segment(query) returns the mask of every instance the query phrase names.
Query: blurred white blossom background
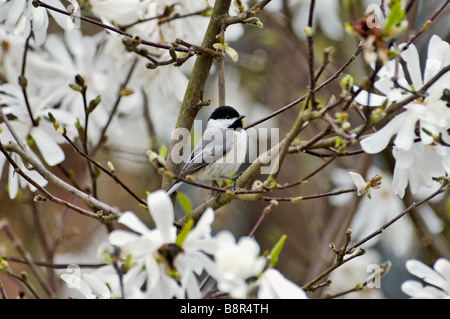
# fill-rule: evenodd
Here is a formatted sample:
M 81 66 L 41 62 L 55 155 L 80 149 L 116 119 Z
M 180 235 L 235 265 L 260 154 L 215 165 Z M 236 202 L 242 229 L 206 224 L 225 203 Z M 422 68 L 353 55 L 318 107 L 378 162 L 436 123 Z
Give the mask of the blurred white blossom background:
M 305 120 L 301 133 L 290 143 L 293 155 L 288 154 L 277 177 L 281 191 L 265 201 L 236 200 L 217 210 L 208 207 L 196 224 L 187 221 L 180 230 L 174 225 L 186 212 L 205 202 L 209 191 L 185 184 L 175 205 L 161 188 L 162 174 L 148 161 L 148 150 L 161 154 L 170 143 L 197 56 L 180 49 L 201 47 L 215 3 L 210 0 L 120 0 L 59 1 L 2 0 L 0 6 L 0 142 L 5 146 L 17 142 L 24 153 L 67 183 L 123 212 L 117 221 L 103 223 L 37 197 L 43 187 L 71 204 L 86 207 L 74 196 L 60 189 L 32 168 L 27 158 L 9 149 L 10 158 L 0 153 L 0 289 L 13 299 L 23 290 L 28 297 L 75 298 L 327 298 L 448 298 L 450 294 L 450 200 L 447 193 L 432 195 L 448 183 L 450 168 L 450 88 L 449 1 L 396 1 L 272 0 L 256 15 L 258 22 L 232 24 L 225 30 L 222 45 L 232 48 L 224 57 L 227 103 L 245 115 L 245 125 L 255 122 L 310 92 L 310 48 L 313 36 L 314 72 L 318 86 L 345 65 L 345 70 L 328 85 L 314 94 L 320 108 L 349 103 L 341 110 L 330 108 L 331 120 Z M 202 98 L 210 103 L 199 112 L 198 118 L 206 120 L 213 109 L 219 105 L 219 67 L 214 62 Z M 279 128 L 281 138 L 289 132 L 301 107 L 296 106 L 258 125 L 263 128 Z M 395 29 L 389 35 L 358 29 L 368 7 L 378 8 L 384 25 Z M 133 199 L 118 183 L 80 156 L 68 141 L 72 141 L 141 197 L 141 203 Z M 323 132 L 327 124 L 337 140 L 332 145 L 296 151 L 299 146 Z M 14 279 L 15 274 L 30 270 L 30 265 L 46 268 L 45 275 L 34 275 L 35 294 Z M 238 17 L 260 1 L 232 1 L 229 16 Z M 315 278 L 342 256 L 361 253 L 314 283 Z M 372 287 L 368 281 L 373 265 L 391 265 L 380 270 L 380 285 Z M 68 273 L 67 268 L 48 265 L 78 265 L 81 274 Z M 14 161 L 36 184 L 24 179 L 10 162 Z M 333 247 L 346 249 L 361 241 L 361 245 L 341 256 Z M 330 163 L 306 181 L 302 179 L 330 159 Z M 394 222 L 390 222 L 416 202 L 421 204 Z M 361 54 L 349 61 L 362 40 L 366 41 Z M 16 248 L 17 241 L 30 257 L 26 261 Z M 401 11 L 403 24 L 388 25 Z M 180 65 L 174 65 L 174 56 L 188 59 Z M 284 189 L 283 184 L 300 180 L 297 186 Z M 78 20 L 78 13 L 97 23 Z M 252 181 L 264 181 L 268 176 L 257 175 Z M 366 236 L 381 229 L 380 234 L 366 240 Z M 156 61 L 172 61 L 166 65 L 154 65 Z M 313 25 L 307 24 L 313 7 Z M 74 12 L 71 17 L 56 10 Z

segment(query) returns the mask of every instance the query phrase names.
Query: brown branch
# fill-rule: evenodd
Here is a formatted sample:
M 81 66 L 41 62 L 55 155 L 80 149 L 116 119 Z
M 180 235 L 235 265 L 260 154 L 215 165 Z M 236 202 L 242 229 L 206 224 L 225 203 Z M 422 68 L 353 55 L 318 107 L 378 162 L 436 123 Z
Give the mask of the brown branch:
M 438 16 L 445 8 L 450 2 L 450 0 L 446 0 L 442 5 L 423 25 L 421 29 L 412 36 L 406 44 L 406 45 L 402 47 L 401 51 L 405 51 L 412 43 L 416 41 L 419 36 L 424 32 L 429 29 L 430 26 Z
M 16 236 L 8 223 L 4 219 L 0 224 L 0 229 L 4 231 L 8 238 L 10 240 L 14 247 L 24 260 L 29 267 L 39 283 L 45 292 L 48 296 L 52 296 L 54 294 L 47 285 L 42 277 L 40 273 L 36 268 L 32 261 L 29 257 L 29 253 L 26 252 L 19 241 L 17 240 Z
M 62 180 L 49 171 L 33 157 L 23 150 L 16 144 L 10 142 L 8 146 L 4 147 L 0 142 L 0 150 L 10 162 L 19 174 L 43 193 L 46 198 L 57 203 L 68 207 L 82 214 L 93 218 L 107 220 L 116 219 L 121 215 L 120 211 L 114 208 L 75 188 Z M 83 209 L 58 198 L 50 193 L 44 188 L 40 186 L 23 172 L 9 155 L 8 152 L 15 152 L 23 158 L 43 177 L 48 181 L 67 191 L 82 200 L 91 207 L 95 208 L 97 210 L 97 214 Z
M 356 191 L 355 187 L 351 189 L 343 189 L 335 191 L 317 194 L 304 196 L 292 197 L 274 197 L 264 196 L 262 199 L 265 201 L 277 200 L 278 201 L 287 201 L 294 202 L 313 199 L 328 197 L 332 196 L 336 196 L 347 193 L 356 192 Z
M 111 111 L 108 118 L 107 122 L 101 131 L 100 136 L 95 146 L 91 149 L 90 153 L 93 157 L 95 155 L 100 147 L 104 141 L 105 135 L 108 128 L 113 118 L 116 113 L 122 97 L 121 91 L 126 88 L 126 87 L 129 82 L 135 68 L 137 61 L 138 60 L 134 60 L 131 65 L 129 69 L 125 79 L 121 85 L 120 86 L 118 93 L 117 98 Z M 85 150 L 87 154 L 88 153 L 86 148 Z
M 350 63 L 363 51 L 363 47 L 361 43 L 358 48 L 350 58 L 331 76 L 329 78 L 314 89 L 314 93 L 320 90 L 329 84 L 341 75 L 343 71 L 347 68 Z M 274 112 L 265 117 L 246 126 L 245 125 L 245 129 L 255 126 L 264 122 L 271 118 L 272 118 L 284 112 L 289 109 L 305 100 L 309 95 L 304 95 L 297 99 L 286 105 Z
M 135 38 L 135 36 L 120 29 L 100 22 L 96 20 L 77 14 L 54 7 L 39 0 L 33 0 L 33 4 L 36 6 L 41 7 L 72 17 L 74 19 L 79 19 L 86 22 L 93 24 L 100 27 L 130 38 Z M 142 44 L 154 47 L 168 50 L 172 48 L 177 51 L 188 52 L 188 50 L 184 48 L 180 47 L 174 47 L 170 45 L 166 45 L 146 40 L 142 39 L 141 42 Z
M 37 260 L 32 260 L 31 262 L 35 265 L 37 266 L 49 268 L 54 269 L 66 269 L 75 263 L 59 264 L 39 261 Z M 28 263 L 28 261 L 23 259 L 12 257 L 1 256 L 1 258 L 9 262 L 24 264 Z M 81 268 L 99 268 L 104 266 L 108 264 L 103 263 L 89 264 L 81 264 L 77 263 L 77 265 Z
M 308 26 L 309 30 L 307 36 L 308 58 L 309 80 L 309 88 L 310 92 L 308 98 L 311 103 L 312 109 L 315 109 L 316 104 L 315 95 L 315 85 L 316 81 L 314 59 L 314 44 L 313 25 L 313 21 L 315 4 L 315 0 L 311 0 L 310 5 L 308 21 Z
M 98 219 L 98 215 L 65 201 L 53 195 L 48 191 L 37 183 L 32 179 L 22 170 L 20 168 L 17 164 L 11 157 L 0 142 L 0 150 L 4 155 L 8 161 L 13 167 L 16 173 L 17 173 L 29 183 L 37 189 L 44 195 L 46 199 L 67 207 L 81 214 L 89 217 Z
M 141 204 L 143 205 L 147 205 L 145 201 L 140 198 L 126 185 L 117 177 L 115 173 L 113 173 L 108 169 L 107 169 L 101 165 L 90 156 L 77 147 L 73 141 L 64 133 L 62 136 L 64 137 L 64 138 L 75 151 L 89 162 L 91 163 L 102 171 L 110 177 L 117 183 L 127 192 Z

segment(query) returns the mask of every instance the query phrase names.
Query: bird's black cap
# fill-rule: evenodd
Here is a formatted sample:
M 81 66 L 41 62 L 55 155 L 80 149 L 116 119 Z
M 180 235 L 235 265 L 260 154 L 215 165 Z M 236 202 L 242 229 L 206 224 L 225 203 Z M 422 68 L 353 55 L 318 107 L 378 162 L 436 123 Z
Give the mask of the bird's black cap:
M 210 119 L 216 119 L 214 120 L 221 119 L 225 119 L 238 118 L 240 115 L 233 107 L 229 106 L 220 106 L 213 111 L 209 118 Z

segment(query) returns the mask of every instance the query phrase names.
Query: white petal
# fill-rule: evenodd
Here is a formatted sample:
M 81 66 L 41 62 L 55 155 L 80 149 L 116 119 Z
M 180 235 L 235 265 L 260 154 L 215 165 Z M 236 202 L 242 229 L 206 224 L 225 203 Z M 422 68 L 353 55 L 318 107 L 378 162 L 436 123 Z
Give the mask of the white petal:
M 442 62 L 436 59 L 427 59 L 425 67 L 424 78 L 425 83 L 429 81 L 442 69 Z M 433 87 L 437 84 L 435 82 L 432 87 Z M 442 80 L 440 80 L 436 82 L 440 82 Z
M 405 190 L 407 186 L 408 182 L 408 178 L 406 169 L 402 169 L 395 166 L 394 171 L 392 183 L 392 188 L 393 192 L 401 198 L 403 198 L 405 194 Z
M 65 157 L 64 153 L 58 144 L 44 131 L 38 127 L 33 127 L 30 133 L 36 143 L 36 147 L 37 146 L 44 159 L 48 165 L 53 166 L 58 164 L 64 161 Z
M 211 235 L 211 225 L 214 220 L 214 211 L 210 208 L 208 208 L 203 214 L 196 225 L 187 236 L 185 241 L 198 240 Z
M 434 269 L 445 278 L 446 282 L 446 287 L 443 287 L 447 293 L 448 294 L 450 295 L 450 261 L 444 258 L 440 258 L 438 259 L 437 259 L 434 265 Z
M 2 10 L 8 11 L 7 20 L 6 18 L 5 24 L 8 30 L 8 31 L 12 32 L 19 18 L 22 14 L 25 6 L 25 1 L 27 0 L 15 0 L 17 1 L 12 1 L 8 4 L 9 3 L 3 3 L 2 6 L 3 6 Z M 7 7 L 9 4 L 9 8 Z
M 65 281 L 67 284 L 69 288 L 73 288 L 80 292 L 85 298 L 90 299 L 95 299 L 96 297 L 92 292 L 92 291 L 88 284 L 82 280 L 81 279 L 80 277 L 73 274 L 66 274 L 68 273 L 60 275 L 61 279 Z
M 132 230 L 140 234 L 145 234 L 149 232 L 149 230 L 147 227 L 134 213 L 128 211 L 124 213 L 119 217 L 118 222 L 126 226 Z
M 396 138 L 394 139 L 394 143 L 396 147 L 403 150 L 408 151 L 410 150 L 414 142 L 415 136 L 416 138 L 415 131 L 415 126 L 417 121 L 417 117 L 412 114 L 406 114 L 411 112 L 407 111 L 397 117 L 403 118 L 402 127 L 398 131 Z
M 89 274 L 83 274 L 82 277 L 86 284 L 91 288 L 93 293 L 97 296 L 103 299 L 110 299 L 111 295 L 110 291 L 105 283 L 104 283 L 98 279 L 94 276 Z
M 378 107 L 380 106 L 386 101 L 387 97 L 385 96 L 380 95 L 372 93 L 370 93 L 364 90 L 363 90 L 355 97 L 355 101 L 361 105 L 374 107 Z M 358 87 L 354 86 L 354 90 L 358 90 Z M 369 98 L 370 95 L 370 100 Z
M 145 259 L 145 269 L 147 273 L 147 291 L 150 291 L 155 288 L 155 286 L 160 278 L 160 270 L 157 263 L 154 258 L 150 257 Z
M 58 25 L 64 29 L 67 30 L 75 27 L 72 21 L 72 17 L 67 16 L 54 11 L 55 10 L 48 10 L 48 11 L 52 16 Z M 64 11 L 69 11 L 70 9 L 70 12 L 77 13 L 73 11 L 75 8 L 72 4 L 67 7 L 69 8 L 66 8 L 62 5 L 60 1 L 54 0 L 47 0 L 47 3 L 52 6 Z
M 447 66 L 450 62 L 450 46 L 448 42 L 442 40 L 439 36 L 435 35 L 433 35 L 430 40 L 429 43 L 427 53 L 427 59 L 435 59 L 441 61 L 443 67 Z
M 260 279 L 258 294 L 258 298 L 261 299 L 307 299 L 305 292 L 297 285 L 285 278 L 278 270 L 274 269 L 267 269 L 263 274 Z
M 43 7 L 35 8 L 30 7 L 32 6 L 31 2 L 30 2 L 28 10 L 31 10 L 32 20 L 32 24 L 33 34 L 37 45 L 39 46 L 43 44 L 44 43 L 47 36 L 47 32 L 48 24 L 49 24 L 48 17 L 46 9 L 42 8 Z
M 108 238 L 110 243 L 115 246 L 119 246 L 120 247 L 125 245 L 138 239 L 138 235 L 134 233 L 125 230 L 117 229 L 110 233 Z
M 406 50 L 401 53 L 401 57 L 405 60 L 409 74 L 411 78 L 415 90 L 418 90 L 422 88 L 423 84 L 421 72 L 420 61 L 418 52 L 415 46 L 414 45 L 410 45 Z
M 366 153 L 373 154 L 378 153 L 385 149 L 389 143 L 392 136 L 397 133 L 402 126 L 403 120 L 400 115 L 395 117 L 379 131 L 362 140 L 361 140 L 360 144 L 362 148 Z
M 9 170 L 8 187 L 9 195 L 10 199 L 15 199 L 15 198 L 17 195 L 19 187 L 19 177 L 18 173 L 15 172 L 15 170 L 12 165 L 9 165 Z
M 351 172 L 349 172 L 349 174 L 353 182 L 357 188 L 357 195 L 360 196 L 366 193 L 367 184 L 366 183 L 361 175 L 357 173 Z
M 412 280 L 406 280 L 401 286 L 401 290 L 406 294 L 414 298 L 427 299 L 445 298 L 445 294 L 440 290 L 434 287 L 429 286 L 425 286 L 425 287 L 420 283 L 416 281 Z
M 166 242 L 174 242 L 176 235 L 176 229 L 174 225 L 174 212 L 172 202 L 166 192 L 161 190 L 159 190 L 152 193 L 148 196 L 147 201 L 150 213 L 158 229 L 161 233 L 162 240 Z
M 424 281 L 437 287 L 445 287 L 446 285 L 444 278 L 442 277 L 431 268 L 420 261 L 414 259 L 410 259 L 405 264 L 408 271 L 412 274 L 424 280 Z
M 414 156 L 411 151 L 407 151 L 394 147 L 392 151 L 392 153 L 395 159 L 396 159 L 395 166 L 396 167 L 400 169 L 407 169 L 411 167 L 411 166 L 414 162 Z

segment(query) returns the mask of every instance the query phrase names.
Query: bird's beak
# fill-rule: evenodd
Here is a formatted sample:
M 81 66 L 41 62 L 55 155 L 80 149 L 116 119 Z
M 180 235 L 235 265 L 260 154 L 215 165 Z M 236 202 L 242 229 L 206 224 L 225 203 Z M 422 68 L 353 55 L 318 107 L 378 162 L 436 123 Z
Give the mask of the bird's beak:
M 244 124 L 243 118 L 245 118 L 245 115 L 240 115 L 238 118 L 238 120 L 241 120 L 242 124 L 243 126 Z

